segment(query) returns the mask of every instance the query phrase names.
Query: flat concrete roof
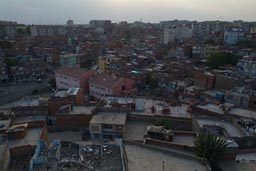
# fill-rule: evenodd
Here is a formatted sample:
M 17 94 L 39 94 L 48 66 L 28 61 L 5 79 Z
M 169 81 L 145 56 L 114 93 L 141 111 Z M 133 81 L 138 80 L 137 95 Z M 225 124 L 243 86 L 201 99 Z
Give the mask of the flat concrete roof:
M 248 118 L 252 118 L 256 119 L 256 111 L 246 109 L 238 108 L 233 108 L 228 112 L 231 114 L 233 114 L 239 116 Z
M 256 161 L 256 153 L 245 153 L 243 154 L 237 154 L 236 156 L 236 160 L 247 160 L 247 161 L 251 160 Z
M 20 116 L 16 117 L 12 124 L 26 123 L 36 121 L 45 121 L 46 117 L 47 116 Z
M 232 137 L 243 137 L 243 136 L 236 127 L 229 122 L 216 120 L 208 118 L 196 118 L 196 120 L 197 122 L 202 129 L 203 125 L 209 125 L 216 126 L 224 128 L 231 138 Z
M 77 95 L 78 92 L 80 88 L 71 88 L 67 89 L 62 89 L 56 90 L 53 96 L 56 97 L 65 97 L 69 95 Z
M 125 144 L 125 147 L 128 160 L 128 170 L 131 171 L 152 171 L 163 170 L 163 161 L 164 163 L 164 168 L 167 170 L 171 170 L 188 171 L 207 171 L 207 170 L 206 166 L 197 161 L 175 156 L 171 154 L 162 153 L 162 152 L 155 150 L 153 150 L 139 146 L 133 145 L 129 145 Z
M 73 110 L 68 114 L 82 114 L 80 113 L 85 114 L 93 114 L 91 112 L 93 108 L 90 108 L 86 106 L 73 106 Z
M 49 132 L 48 135 L 50 141 L 58 140 L 63 141 L 69 141 L 73 142 L 82 141 L 81 132 L 79 131 L 63 131 L 61 132 Z
M 132 140 L 140 140 L 140 141 L 144 140 L 144 135 L 147 135 L 147 126 L 152 125 L 153 125 L 153 123 L 141 121 L 129 121 L 128 119 L 126 130 L 125 139 Z
M 177 106 L 170 106 L 167 102 L 159 100 L 156 100 L 148 98 L 139 97 L 135 98 L 127 97 L 116 97 L 108 96 L 104 99 L 106 100 L 108 105 L 112 103 L 125 104 L 135 103 L 135 111 L 132 111 L 131 114 L 153 115 L 161 115 L 163 109 L 170 109 L 170 114 L 164 114 L 162 115 L 169 116 L 185 118 L 191 118 L 191 114 L 186 110 L 190 107 L 186 104 L 182 104 Z M 153 113 L 152 114 L 151 107 L 154 106 L 155 108 L 155 112 Z
M 9 148 L 20 147 L 20 146 L 29 145 L 36 146 L 38 142 L 38 141 L 40 138 L 42 130 L 42 128 L 29 128 L 27 131 L 27 132 L 24 138 L 20 139 L 18 139 L 8 140 L 8 142 Z
M 194 142 L 196 138 L 196 136 L 190 135 L 176 135 L 174 134 L 172 141 L 172 143 L 183 145 L 186 145 L 192 147 L 194 146 Z
M 90 124 L 101 124 L 118 125 L 124 125 L 126 124 L 127 114 L 128 113 L 109 113 L 105 112 L 103 113 L 99 113 L 93 116 L 92 120 L 91 118 Z
M 235 161 L 226 161 L 222 163 L 221 162 L 220 167 L 225 171 L 256 171 L 255 162 L 247 161 L 240 161 L 239 163 Z
M 75 114 L 73 115 L 79 114 L 83 114 L 88 115 L 86 114 L 90 115 L 92 114 L 92 110 L 96 107 L 92 106 L 87 107 L 89 106 L 73 106 L 72 104 L 72 107 L 70 111 L 66 111 L 62 112 L 61 111 L 60 109 L 57 114 L 61 115 L 62 114 L 72 114 L 70 115 Z M 70 107 L 70 105 L 65 105 L 67 106 L 62 106 L 65 107 Z
M 200 105 L 196 105 L 197 108 L 199 108 L 213 112 L 223 115 L 224 115 L 224 111 L 217 105 L 208 103 L 209 104 Z
M 39 99 L 37 98 L 26 97 L 22 98 L 18 103 L 17 106 L 38 106 L 39 104 Z

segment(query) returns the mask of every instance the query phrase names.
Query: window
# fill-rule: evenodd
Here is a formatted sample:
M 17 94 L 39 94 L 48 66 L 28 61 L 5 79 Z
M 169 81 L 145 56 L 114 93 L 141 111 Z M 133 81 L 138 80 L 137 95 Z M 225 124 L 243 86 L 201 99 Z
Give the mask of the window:
M 106 124 L 105 125 L 104 123 L 103 128 L 108 129 L 112 129 L 112 125 Z
M 93 132 L 99 132 L 100 130 L 99 126 L 91 126 L 92 133 Z
M 116 128 L 117 131 L 121 132 L 123 130 L 123 126 L 121 125 L 117 125 Z

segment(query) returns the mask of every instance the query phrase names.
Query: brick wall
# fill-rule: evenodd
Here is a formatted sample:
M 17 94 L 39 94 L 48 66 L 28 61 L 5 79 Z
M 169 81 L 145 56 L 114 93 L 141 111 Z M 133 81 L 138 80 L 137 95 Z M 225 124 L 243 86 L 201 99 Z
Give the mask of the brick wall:
M 89 127 L 89 123 L 92 118 L 92 115 L 86 115 L 80 114 L 76 115 L 70 114 L 72 115 L 68 114 L 65 114 L 67 115 L 60 115 L 56 116 L 56 123 L 58 127 L 68 128 L 73 129 L 80 129 L 85 127 Z
M 192 77 L 194 81 L 194 83 L 195 85 L 210 89 L 214 88 L 215 84 L 215 76 L 213 75 L 206 75 L 202 73 L 199 72 L 201 71 L 194 71 Z
M 89 93 L 89 79 L 95 76 L 95 72 L 93 71 L 88 71 L 87 73 L 80 77 L 80 88 L 83 88 L 84 93 Z

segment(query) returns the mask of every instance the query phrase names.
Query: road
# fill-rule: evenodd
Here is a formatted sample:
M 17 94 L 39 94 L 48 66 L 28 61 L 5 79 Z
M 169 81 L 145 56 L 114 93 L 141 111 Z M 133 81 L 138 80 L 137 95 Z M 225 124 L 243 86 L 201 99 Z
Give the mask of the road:
M 5 85 L 0 87 L 3 91 L 4 92 L 0 92 L 0 105 L 1 105 L 12 102 L 13 101 L 20 99 L 25 96 L 33 94 L 33 90 L 34 91 L 40 90 L 39 91 L 43 89 L 47 89 L 48 86 L 49 88 L 48 82 L 47 84 L 47 79 L 45 79 L 44 82 L 40 83 L 36 82 L 30 82 L 18 83 L 15 85 Z

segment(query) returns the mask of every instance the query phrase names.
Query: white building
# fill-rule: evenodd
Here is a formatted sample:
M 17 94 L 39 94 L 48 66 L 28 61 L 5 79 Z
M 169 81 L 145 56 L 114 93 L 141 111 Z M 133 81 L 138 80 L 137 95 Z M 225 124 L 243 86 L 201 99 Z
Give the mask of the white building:
M 39 36 L 48 36 L 65 35 L 66 33 L 66 31 L 64 26 L 56 26 L 44 25 L 40 25 L 38 26 L 32 26 L 31 29 L 31 35 L 32 37 Z
M 55 71 L 56 87 L 59 89 L 78 88 L 82 88 L 84 92 L 88 92 L 89 90 L 89 84 L 88 82 L 90 78 L 94 76 L 94 72 L 92 71 L 88 71 L 88 70 L 77 67 L 61 67 Z

